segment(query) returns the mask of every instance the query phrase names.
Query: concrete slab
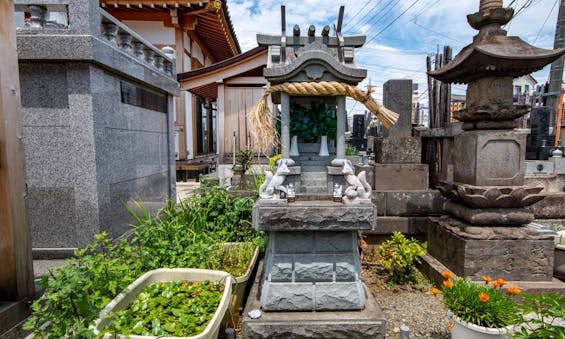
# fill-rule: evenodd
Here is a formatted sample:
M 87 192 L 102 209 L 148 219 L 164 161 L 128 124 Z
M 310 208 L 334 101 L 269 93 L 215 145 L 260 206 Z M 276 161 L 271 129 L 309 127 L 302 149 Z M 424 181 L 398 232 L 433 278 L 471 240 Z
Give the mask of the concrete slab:
M 370 291 L 366 287 L 367 299 L 364 311 L 316 312 L 265 312 L 261 311 L 261 317 L 257 319 L 250 319 L 248 312 L 255 309 L 260 310 L 259 287 L 262 280 L 262 271 L 263 263 L 260 261 L 258 271 L 244 310 L 242 324 L 242 330 L 243 338 L 278 338 L 282 339 L 307 338 L 345 338 L 349 339 L 374 338 L 385 338 L 386 328 L 386 322 L 383 314 Z

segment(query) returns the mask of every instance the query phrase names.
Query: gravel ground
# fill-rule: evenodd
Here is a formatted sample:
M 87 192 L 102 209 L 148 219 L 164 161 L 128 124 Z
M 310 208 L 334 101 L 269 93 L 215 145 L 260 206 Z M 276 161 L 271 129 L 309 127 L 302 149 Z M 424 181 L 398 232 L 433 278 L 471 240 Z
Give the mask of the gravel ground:
M 441 301 L 441 295 L 435 296 L 428 291 L 433 287 L 421 277 L 421 282 L 414 288 L 404 286 L 388 287 L 375 272 L 374 267 L 365 264 L 362 273 L 364 280 L 373 293 L 377 302 L 384 313 L 387 324 L 387 331 L 386 338 L 396 339 L 400 337 L 400 326 L 407 325 L 410 330 L 410 338 L 432 338 L 437 339 L 450 338 L 448 326 L 448 320 L 445 309 Z

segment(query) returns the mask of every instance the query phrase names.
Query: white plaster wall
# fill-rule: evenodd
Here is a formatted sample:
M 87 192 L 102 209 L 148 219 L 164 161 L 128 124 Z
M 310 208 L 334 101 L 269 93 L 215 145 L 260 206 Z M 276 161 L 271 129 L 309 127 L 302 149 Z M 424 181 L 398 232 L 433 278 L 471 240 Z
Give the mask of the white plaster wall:
M 184 68 L 184 72 L 190 71 L 191 70 L 191 66 L 190 57 L 188 55 L 184 54 Z
M 513 86 L 521 86 L 522 92 L 523 94 L 525 90 L 525 85 L 529 85 L 529 92 L 528 94 L 532 95 L 535 89 L 536 83 L 532 81 L 531 80 L 528 76 L 523 76 L 513 80 Z
M 194 43 L 193 43 L 191 52 L 193 57 L 200 61 L 201 64 L 204 64 L 204 58 L 202 50 L 198 44 Z
M 185 100 L 185 121 L 186 141 L 188 154 L 187 159 L 194 159 L 195 154 L 193 144 L 193 132 L 192 125 L 193 127 L 192 111 L 192 94 L 184 90 Z
M 137 33 L 141 35 L 144 39 L 148 40 L 151 44 L 166 45 L 175 45 L 175 32 L 174 28 L 165 27 L 163 22 L 153 21 L 138 21 L 124 20 L 123 23 L 132 29 Z

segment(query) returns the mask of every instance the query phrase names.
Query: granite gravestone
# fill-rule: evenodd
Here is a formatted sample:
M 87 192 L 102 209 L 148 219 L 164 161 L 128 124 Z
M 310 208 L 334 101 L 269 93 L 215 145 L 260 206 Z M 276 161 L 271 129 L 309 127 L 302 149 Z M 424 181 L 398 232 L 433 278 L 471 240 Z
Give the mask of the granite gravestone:
M 549 152 L 550 146 L 553 145 L 553 136 L 549 135 L 550 117 L 552 112 L 550 107 L 542 107 L 532 108 L 530 115 L 530 134 L 528 135 L 526 149 L 526 160 L 547 160 L 550 155 Z M 544 144 L 543 140 L 545 140 L 545 148 Z

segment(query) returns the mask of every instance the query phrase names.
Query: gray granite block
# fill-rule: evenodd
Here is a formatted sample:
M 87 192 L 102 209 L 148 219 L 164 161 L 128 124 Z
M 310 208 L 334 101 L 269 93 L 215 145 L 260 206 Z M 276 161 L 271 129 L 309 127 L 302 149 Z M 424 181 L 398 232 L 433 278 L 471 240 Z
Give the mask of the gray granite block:
M 312 252 L 313 249 L 312 244 L 314 244 L 314 232 L 277 232 L 270 235 L 272 238 L 273 247 L 273 251 L 277 253 L 307 253 Z
M 363 309 L 365 302 L 365 292 L 361 281 L 357 281 L 355 282 L 316 283 L 315 288 L 315 310 L 319 311 L 338 310 L 358 310 Z
M 347 230 L 351 230 L 372 229 L 375 225 L 376 213 L 375 206 L 371 204 L 348 205 L 324 201 L 310 202 L 312 201 L 298 201 L 295 203 L 284 206 L 270 206 L 258 200 L 253 209 L 253 222 L 256 230 L 284 231 L 291 230 L 330 230 L 334 231 Z
M 64 109 L 69 107 L 67 92 L 67 83 L 66 66 L 62 63 L 29 63 L 23 62 L 19 65 L 21 89 L 21 103 L 23 108 L 55 108 Z M 24 125 L 32 124 L 36 121 L 29 121 L 25 114 L 24 116 Z
M 335 259 L 333 255 L 310 254 L 308 255 L 296 255 L 294 261 L 294 276 L 296 282 L 317 282 L 332 281 L 334 278 L 334 263 Z
M 351 252 L 356 250 L 356 234 L 353 232 L 322 232 L 316 234 L 316 240 L 314 244 L 314 251 L 319 253 L 320 252 Z
M 267 283 L 263 285 L 261 296 L 261 304 L 263 309 L 267 311 L 302 310 L 314 310 L 314 284 L 310 283 Z
M 269 272 L 269 279 L 274 282 L 292 282 L 293 276 L 293 255 L 273 255 L 273 262 Z
M 393 136 L 395 137 L 380 138 L 376 138 L 374 147 L 375 157 L 375 163 L 394 164 L 418 164 L 421 162 L 422 146 L 421 138 L 409 136 Z
M 420 190 L 426 190 L 429 186 L 429 167 L 425 164 L 380 164 L 376 163 L 374 167 L 374 189 L 377 191 L 397 191 Z
M 339 282 L 354 281 L 358 280 L 360 270 L 356 262 L 357 261 L 353 254 L 350 256 L 338 256 L 336 260 L 335 276 L 335 280 Z

